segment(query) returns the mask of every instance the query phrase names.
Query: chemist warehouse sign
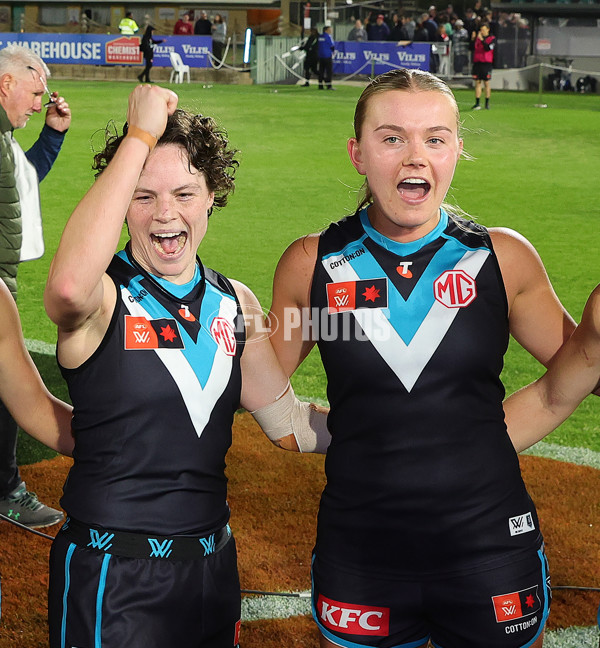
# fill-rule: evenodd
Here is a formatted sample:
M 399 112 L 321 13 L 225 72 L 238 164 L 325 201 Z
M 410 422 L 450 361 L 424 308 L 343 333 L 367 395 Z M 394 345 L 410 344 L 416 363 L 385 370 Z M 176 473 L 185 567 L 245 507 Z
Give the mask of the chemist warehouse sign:
M 0 35 L 0 49 L 11 43 L 17 43 L 29 48 L 36 53 L 48 64 L 128 65 L 139 65 L 143 63 L 143 58 L 139 48 L 141 37 L 93 34 L 59 34 L 8 33 Z M 155 46 L 153 62 L 155 66 L 171 67 L 169 52 L 174 51 L 180 54 L 184 63 L 195 68 L 210 67 L 209 54 L 212 48 L 212 38 L 207 36 L 193 36 L 189 37 L 175 36 L 157 36 L 158 39 L 164 38 L 165 42 Z

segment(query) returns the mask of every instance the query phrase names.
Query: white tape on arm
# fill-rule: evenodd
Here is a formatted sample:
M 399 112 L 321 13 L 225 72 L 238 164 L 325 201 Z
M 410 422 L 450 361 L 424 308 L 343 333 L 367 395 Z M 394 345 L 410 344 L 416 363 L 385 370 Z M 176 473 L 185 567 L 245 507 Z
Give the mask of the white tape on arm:
M 325 411 L 318 409 L 312 404 L 300 401 L 296 397 L 290 384 L 289 389 L 276 401 L 251 413 L 271 441 L 275 442 L 282 438 L 294 434 L 300 452 L 308 452 L 325 453 L 331 441 L 331 436 L 327 428 L 327 415 Z

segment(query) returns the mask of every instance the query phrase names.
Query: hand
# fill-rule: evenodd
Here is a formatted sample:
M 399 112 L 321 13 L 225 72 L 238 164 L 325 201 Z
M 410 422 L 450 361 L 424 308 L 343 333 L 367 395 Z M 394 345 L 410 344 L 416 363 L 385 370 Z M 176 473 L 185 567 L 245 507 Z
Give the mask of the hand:
M 136 126 L 159 139 L 165 129 L 168 116 L 174 113 L 178 103 L 178 97 L 176 93 L 160 86 L 140 85 L 135 88 L 130 95 L 127 116 L 127 123 L 131 126 Z
M 53 103 L 48 107 L 46 115 L 45 123 L 50 127 L 60 132 L 64 132 L 69 128 L 71 121 L 71 112 L 68 104 L 62 96 L 59 96 L 57 92 L 53 92 L 51 96 Z

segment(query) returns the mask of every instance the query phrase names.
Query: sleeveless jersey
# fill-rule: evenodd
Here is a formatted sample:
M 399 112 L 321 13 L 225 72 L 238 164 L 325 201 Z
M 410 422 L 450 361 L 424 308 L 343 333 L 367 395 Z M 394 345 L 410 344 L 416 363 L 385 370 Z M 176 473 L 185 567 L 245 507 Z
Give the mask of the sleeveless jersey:
M 185 298 L 176 298 L 140 267 L 127 252 L 116 254 L 107 271 L 117 287 L 117 303 L 107 331 L 96 352 L 76 370 L 61 367 L 74 407 L 73 427 L 75 434 L 74 464 L 65 483 L 61 505 L 73 519 L 111 529 L 167 535 L 203 534 L 222 527 L 230 517 L 226 499 L 225 455 L 231 444 L 231 429 L 234 412 L 239 406 L 241 383 L 240 359 L 245 339 L 243 316 L 233 288 L 225 277 L 200 265 L 201 279 Z
M 349 569 L 412 577 L 466 572 L 498 564 L 541 542 L 536 511 L 523 483 L 516 453 L 506 432 L 502 403 L 505 391 L 499 378 L 509 337 L 507 300 L 501 273 L 486 229 L 471 222 L 449 216 L 442 210 L 439 225 L 422 239 L 407 243 L 391 241 L 372 228 L 365 210 L 330 226 L 321 234 L 311 293 L 312 322 L 328 381 L 328 396 L 331 407 L 328 423 L 333 438 L 326 457 L 327 483 L 321 499 L 316 549 L 318 556 Z

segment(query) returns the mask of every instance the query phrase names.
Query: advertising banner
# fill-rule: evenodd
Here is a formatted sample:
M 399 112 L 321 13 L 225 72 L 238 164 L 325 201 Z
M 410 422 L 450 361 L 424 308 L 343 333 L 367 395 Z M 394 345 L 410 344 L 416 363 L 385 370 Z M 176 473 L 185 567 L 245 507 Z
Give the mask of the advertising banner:
M 141 36 L 106 35 L 100 34 L 49 34 L 27 33 L 0 33 L 0 48 L 15 42 L 27 47 L 36 53 L 48 64 L 129 65 L 143 65 L 143 57 L 139 47 Z M 180 54 L 184 64 L 197 68 L 210 67 L 209 54 L 212 50 L 212 38 L 208 36 L 168 36 L 154 35 L 155 40 L 165 39 L 165 42 L 155 46 L 153 62 L 154 66 L 171 67 L 169 53 L 173 51 Z
M 357 73 L 364 74 L 380 74 L 399 67 L 424 70 L 428 72 L 431 47 L 431 43 L 415 43 L 405 46 L 399 46 L 393 42 L 371 42 L 337 41 L 335 45 L 335 50 L 333 56 L 333 74 L 348 75 Z

